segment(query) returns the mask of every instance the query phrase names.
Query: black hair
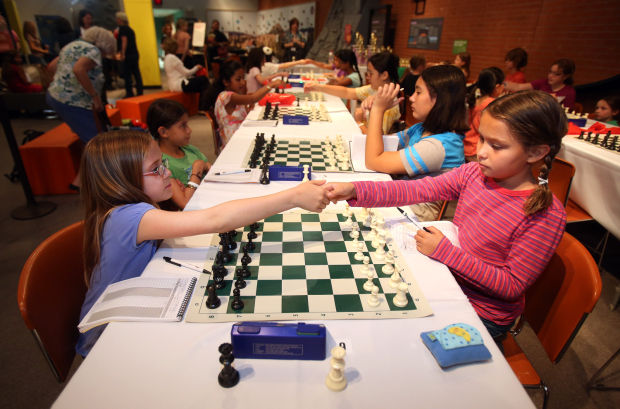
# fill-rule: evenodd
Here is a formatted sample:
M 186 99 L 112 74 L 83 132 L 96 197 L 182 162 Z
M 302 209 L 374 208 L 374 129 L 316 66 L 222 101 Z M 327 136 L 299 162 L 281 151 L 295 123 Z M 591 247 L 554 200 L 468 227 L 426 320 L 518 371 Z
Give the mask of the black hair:
M 504 59 L 512 62 L 517 70 L 520 70 L 526 66 L 528 62 L 528 53 L 522 48 L 518 47 L 508 51 Z
M 467 102 L 470 108 L 474 107 L 477 98 L 484 96 L 490 96 L 493 92 L 498 84 L 504 83 L 504 77 L 502 70 L 497 67 L 490 67 L 482 70 L 479 75 L 476 83 L 470 87 L 467 98 Z
M 466 76 L 466 80 L 470 75 L 471 54 L 467 52 L 462 52 L 457 54 L 457 55 L 461 60 L 464 64 L 464 66 L 462 67 L 458 67 L 462 70 L 464 70 L 467 72 Z
M 385 52 L 377 53 L 370 57 L 368 61 L 371 62 L 375 69 L 380 73 L 387 72 L 389 76 L 390 82 L 398 83 L 399 81 L 398 73 L 399 59 L 397 56 L 387 51 L 383 51 Z
M 263 64 L 263 60 L 265 59 L 265 54 L 262 47 L 255 47 L 250 50 L 248 54 L 246 65 L 246 72 L 249 72 L 250 68 L 256 67 L 260 70 Z
M 208 89 L 206 97 L 205 96 L 207 110 L 212 110 L 219 94 L 226 89 L 226 84 L 225 86 L 224 81 L 228 81 L 232 78 L 236 71 L 244 68 L 239 61 L 233 60 L 228 60 L 221 64 L 219 72 L 219 77 L 217 81 Z
M 364 83 L 363 82 L 358 66 L 357 59 L 355 54 L 352 50 L 348 49 L 341 49 L 335 52 L 335 56 L 342 61 L 349 64 L 355 71 L 357 73 L 360 80 L 360 84 Z
M 83 27 L 83 18 L 87 15 L 91 15 L 91 17 L 94 17 L 92 13 L 89 10 L 83 9 L 79 11 L 78 18 L 78 25 L 81 27 Z
M 601 98 L 601 99 L 607 102 L 611 109 L 612 113 L 612 117 L 615 121 L 620 119 L 620 96 L 607 96 L 603 98 Z M 619 111 L 615 116 L 613 113 L 613 111 Z
M 185 107 L 177 101 L 166 99 L 158 99 L 152 103 L 147 110 L 146 121 L 150 133 L 155 140 L 159 141 L 161 137 L 158 130 L 160 127 L 169 128 L 177 122 L 178 122 L 183 115 L 188 113 Z
M 295 17 L 293 17 L 293 18 L 289 20 L 289 30 L 290 32 L 290 27 L 295 23 L 297 23 L 297 27 L 299 32 L 299 27 L 300 25 L 299 20 Z
M 556 65 L 561 69 L 563 74 L 568 76 L 564 81 L 564 85 L 572 85 L 574 82 L 573 75 L 576 69 L 575 64 L 572 60 L 568 59 L 558 59 L 551 64 Z
M 466 82 L 465 77 L 460 68 L 452 65 L 438 65 L 427 68 L 423 71 L 420 77 L 425 83 L 432 97 L 435 98 L 435 103 L 423 123 L 424 130 L 435 134 L 439 133 L 452 132 L 463 134 L 469 129 L 466 118 L 466 109 L 465 105 L 466 91 Z
M 491 102 L 484 111 L 496 119 L 501 121 L 508 127 L 510 134 L 526 148 L 530 148 L 540 145 L 548 145 L 550 149 L 548 154 L 543 159 L 543 163 L 539 172 L 539 179 L 547 180 L 555 156 L 561 147 L 562 139 L 568 130 L 566 115 L 563 109 L 554 97 L 547 93 L 540 91 L 529 90 L 506 95 Z M 553 200 L 552 193 L 547 182 L 539 185 L 524 203 L 524 211 L 526 215 L 531 215 L 550 206 Z
M 420 55 L 414 55 L 410 58 L 409 63 L 410 67 L 413 71 L 417 69 L 421 66 L 425 66 L 426 64 L 426 59 L 424 56 Z

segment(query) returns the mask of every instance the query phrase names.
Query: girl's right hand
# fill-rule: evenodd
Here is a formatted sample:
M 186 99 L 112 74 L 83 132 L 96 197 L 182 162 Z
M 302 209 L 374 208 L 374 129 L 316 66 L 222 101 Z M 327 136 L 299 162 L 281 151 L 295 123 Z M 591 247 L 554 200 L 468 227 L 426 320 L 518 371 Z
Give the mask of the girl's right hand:
M 295 206 L 311 211 L 319 213 L 329 204 L 329 200 L 325 191 L 321 185 L 325 184 L 325 180 L 312 180 L 300 184 L 294 188 L 295 190 L 293 200 Z
M 370 111 L 373 105 L 375 95 L 371 95 L 362 101 L 361 108 L 365 111 Z
M 323 188 L 326 192 L 328 199 L 335 204 L 339 201 L 344 200 L 348 200 L 357 198 L 356 194 L 355 185 L 352 183 L 341 183 L 329 183 L 323 186 Z
M 396 83 L 389 83 L 379 88 L 374 96 L 373 106 L 375 106 L 380 109 L 385 110 L 393 107 L 398 105 L 402 99 L 397 97 L 400 91 L 400 85 Z

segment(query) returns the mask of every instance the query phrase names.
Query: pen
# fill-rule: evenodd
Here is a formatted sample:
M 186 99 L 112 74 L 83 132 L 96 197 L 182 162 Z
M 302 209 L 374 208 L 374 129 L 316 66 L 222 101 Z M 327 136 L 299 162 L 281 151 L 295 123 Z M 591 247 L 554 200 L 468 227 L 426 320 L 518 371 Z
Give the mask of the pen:
M 422 229 L 426 231 L 427 232 L 431 232 L 425 227 L 423 227 L 408 215 L 404 210 L 399 207 L 397 207 L 397 210 L 402 214 L 410 221 L 419 229 Z
M 207 274 L 212 274 L 209 271 L 198 266 L 188 263 L 179 261 L 167 256 L 163 256 L 164 262 L 165 261 L 169 263 L 180 267 L 184 267 L 194 271 Z
M 251 172 L 251 169 L 242 169 L 244 170 L 226 171 L 222 171 L 215 173 L 216 176 L 223 175 L 228 175 L 235 174 L 246 173 Z

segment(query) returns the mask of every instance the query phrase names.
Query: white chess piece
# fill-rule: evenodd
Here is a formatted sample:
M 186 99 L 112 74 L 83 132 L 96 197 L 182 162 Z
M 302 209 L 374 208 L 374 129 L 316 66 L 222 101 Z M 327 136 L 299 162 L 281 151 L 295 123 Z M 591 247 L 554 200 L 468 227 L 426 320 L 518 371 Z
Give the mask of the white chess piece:
M 374 286 L 373 280 L 374 276 L 374 273 L 370 267 L 366 264 L 366 260 L 369 258 L 365 256 L 364 260 L 365 266 L 364 264 L 364 269 L 366 269 L 367 279 L 367 280 L 363 285 L 364 290 L 369 291 L 371 291 L 373 286 Z
M 359 238 L 360 232 L 359 234 L 358 228 L 356 224 L 353 224 L 351 232 L 349 234 L 351 238 L 355 241 Z
M 393 268 L 394 259 L 393 254 L 391 250 L 389 250 L 386 255 L 385 258 L 385 264 L 382 268 L 382 270 L 383 274 L 390 275 L 394 273 L 394 266 Z
M 375 285 L 373 285 L 371 292 L 371 296 L 369 297 L 367 302 L 369 306 L 374 307 L 378 306 L 380 303 L 380 299 L 378 296 L 379 291 L 379 287 Z
M 390 282 L 389 283 L 390 287 L 395 288 L 397 288 L 400 283 L 402 282 L 400 275 L 397 270 L 395 265 L 394 267 L 394 271 L 390 278 Z
M 364 259 L 364 255 L 362 251 L 363 250 L 359 248 L 362 247 L 358 245 L 358 250 L 354 256 L 355 260 L 361 261 Z M 359 242 L 359 244 L 363 244 L 363 242 Z
M 340 391 L 344 389 L 347 385 L 347 381 L 344 376 L 344 372 L 345 364 L 344 358 L 346 354 L 346 350 L 342 347 L 336 345 L 331 351 L 330 367 L 330 371 L 325 381 L 326 385 L 330 390 L 335 391 Z
M 380 235 L 378 241 L 378 245 L 376 248 L 375 257 L 377 261 L 382 261 L 385 259 L 385 255 L 386 253 L 384 249 L 385 243 L 385 239 L 383 239 Z
M 305 164 L 303 166 L 303 177 L 302 182 L 308 181 L 309 180 L 308 176 L 309 172 L 309 165 Z
M 403 282 L 402 282 L 398 285 L 397 290 L 397 292 L 393 299 L 393 304 L 401 308 L 407 306 L 408 302 L 406 295 L 408 288 L 407 284 Z

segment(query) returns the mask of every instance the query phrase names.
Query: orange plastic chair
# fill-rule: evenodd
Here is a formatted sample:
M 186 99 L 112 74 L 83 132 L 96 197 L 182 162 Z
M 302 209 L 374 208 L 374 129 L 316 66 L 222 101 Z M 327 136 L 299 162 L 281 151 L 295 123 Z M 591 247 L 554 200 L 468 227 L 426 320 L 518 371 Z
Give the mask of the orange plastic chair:
M 83 222 L 80 221 L 61 230 L 44 240 L 32 253 L 27 260 L 22 270 L 18 287 L 17 298 L 20 311 L 25 324 L 31 331 L 57 380 L 61 383 L 66 379 L 75 356 L 75 347 L 79 334 L 77 328 L 81 307 L 87 290 L 83 274 Z
M 602 282 L 597 265 L 588 251 L 579 241 L 566 232 L 550 262 L 539 278 L 527 291 L 525 307 L 522 318 L 527 321 L 539 339 L 550 360 L 555 363 L 559 361 L 575 336 L 587 316 L 593 309 L 601 294 Z M 513 334 L 509 333 L 502 343 L 505 358 L 524 387 L 542 389 L 544 393 L 543 408 L 546 408 L 549 393 L 548 388 L 541 379 L 527 357 L 516 342 Z
M 567 205 L 570 189 L 575 172 L 575 166 L 569 162 L 559 158 L 555 158 L 549 175 L 549 188 L 565 207 Z
M 220 154 L 223 148 L 222 145 L 221 140 L 219 136 L 219 131 L 213 112 L 205 112 L 205 116 L 208 118 L 211 123 L 212 137 L 213 139 L 214 151 L 216 158 Z

